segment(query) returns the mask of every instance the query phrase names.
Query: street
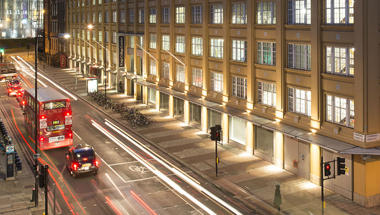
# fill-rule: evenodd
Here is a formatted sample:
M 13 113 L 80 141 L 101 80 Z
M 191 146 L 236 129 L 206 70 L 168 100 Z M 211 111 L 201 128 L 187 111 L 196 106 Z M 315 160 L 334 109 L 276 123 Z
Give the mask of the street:
M 182 170 L 172 165 L 170 161 L 163 159 L 159 154 L 161 153 L 144 146 L 138 146 L 139 142 L 130 138 L 128 133 L 115 122 L 86 102 L 80 99 L 76 100 L 71 97 L 73 116 L 74 144 L 87 143 L 94 147 L 100 162 L 100 169 L 98 175 L 86 175 L 75 178 L 71 177 L 65 167 L 65 159 L 64 154 L 68 148 L 53 149 L 41 152 L 41 161 L 49 165 L 51 174 L 50 187 L 52 192 L 55 182 L 58 201 L 57 208 L 61 209 L 61 214 L 201 214 L 226 214 L 241 213 L 234 208 L 199 185 L 201 184 L 191 177 L 191 172 Z M 2 85 L 1 90 L 1 106 L 8 116 L 8 123 L 11 123 L 13 134 L 19 144 L 31 153 L 34 143 L 31 137 L 24 129 L 22 112 L 15 98 L 6 96 L 6 89 Z M 34 73 L 31 67 L 24 61 L 18 59 L 19 67 L 30 74 Z M 34 84 L 32 77 L 24 74 L 24 87 Z M 40 85 L 47 85 L 56 87 L 52 81 L 41 78 Z M 68 94 L 61 91 L 64 95 Z

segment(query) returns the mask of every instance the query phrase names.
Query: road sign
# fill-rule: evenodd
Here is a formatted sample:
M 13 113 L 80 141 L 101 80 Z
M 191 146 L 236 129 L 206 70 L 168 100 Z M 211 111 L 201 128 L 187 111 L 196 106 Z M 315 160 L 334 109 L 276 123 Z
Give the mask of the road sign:
M 14 152 L 15 148 L 15 146 L 13 145 L 7 145 L 6 148 L 6 154 L 9 154 Z

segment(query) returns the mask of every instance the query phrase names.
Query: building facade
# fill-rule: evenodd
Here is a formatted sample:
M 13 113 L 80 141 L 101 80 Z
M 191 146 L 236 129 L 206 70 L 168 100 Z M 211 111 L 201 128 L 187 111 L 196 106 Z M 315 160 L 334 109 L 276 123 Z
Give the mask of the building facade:
M 44 38 L 46 59 L 48 63 L 55 66 L 66 67 L 67 65 L 67 59 L 65 55 L 64 56 L 66 45 L 65 47 L 64 40 L 65 40 L 64 36 L 66 32 L 66 19 L 65 21 L 66 15 L 66 0 L 44 0 L 44 31 L 45 33 Z
M 72 36 L 69 45 L 70 66 L 98 77 L 102 85 L 106 79 L 110 88 L 116 88 L 121 80 L 126 93 L 145 103 L 155 105 L 156 109 L 183 120 L 187 124 L 198 127 L 206 133 L 212 125 L 221 124 L 223 131 L 223 143 L 246 149 L 248 153 L 254 154 L 319 185 L 321 174 L 321 159 L 328 161 L 338 157 L 346 158 L 346 174 L 326 182 L 328 188 L 366 206 L 380 205 L 380 177 L 375 172 L 380 170 L 380 107 L 379 86 L 380 30 L 379 1 L 375 0 L 161 0 L 93 0 L 89 1 L 69 0 L 67 7 L 67 28 Z
M 43 19 L 43 0 L 0 0 L 0 39 L 20 38 L 35 37 L 37 29 L 42 29 Z

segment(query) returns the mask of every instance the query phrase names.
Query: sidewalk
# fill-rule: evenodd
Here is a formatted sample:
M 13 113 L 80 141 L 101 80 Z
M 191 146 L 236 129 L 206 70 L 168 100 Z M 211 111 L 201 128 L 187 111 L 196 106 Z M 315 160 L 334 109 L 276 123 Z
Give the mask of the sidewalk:
M 132 98 L 124 95 L 119 95 L 113 90 L 107 90 L 107 94 L 113 101 L 124 102 L 129 106 L 133 106 L 141 110 L 142 113 L 147 115 L 154 121 L 150 126 L 134 129 L 139 133 L 148 139 L 158 147 L 170 154 L 180 162 L 187 166 L 210 182 L 214 184 L 226 193 L 230 193 L 234 197 L 239 199 L 253 208 L 257 205 L 270 211 L 276 214 L 276 210 L 272 207 L 276 184 L 280 184 L 281 188 L 282 199 L 281 210 L 283 214 L 290 214 L 294 215 L 303 214 L 321 214 L 320 187 L 304 179 L 298 177 L 282 169 L 276 167 L 270 163 L 252 155 L 248 155 L 243 151 L 230 145 L 225 145 L 218 147 L 220 159 L 219 172 L 218 177 L 215 177 L 214 150 L 214 145 L 207 135 L 201 133 L 198 129 L 184 125 L 179 121 L 148 107 L 145 105 L 136 103 Z M 325 190 L 326 205 L 325 214 L 333 215 L 348 214 L 372 215 L 380 214 L 380 207 L 370 208 L 365 208 L 337 194 L 332 193 Z M 85 79 L 79 78 L 75 89 L 75 72 L 68 69 L 64 70 L 49 67 L 48 72 L 51 77 L 68 89 L 74 90 L 76 94 L 86 97 Z M 121 119 L 119 114 L 113 114 L 108 110 L 106 112 L 127 125 L 127 123 Z
M 0 153 L 0 192 L 0 214 L 13 215 L 39 215 L 43 213 L 44 209 L 44 200 L 40 191 L 39 203 L 39 207 L 37 208 L 34 207 L 34 202 L 30 202 L 32 198 L 32 190 L 34 186 L 34 174 L 26 163 L 23 155 L 19 152 L 19 155 L 23 163 L 23 167 L 21 173 L 16 174 L 16 179 L 11 181 L 6 181 L 5 178 L 5 159 L 6 161 L 5 153 Z M 20 148 L 16 144 L 16 149 L 20 152 Z

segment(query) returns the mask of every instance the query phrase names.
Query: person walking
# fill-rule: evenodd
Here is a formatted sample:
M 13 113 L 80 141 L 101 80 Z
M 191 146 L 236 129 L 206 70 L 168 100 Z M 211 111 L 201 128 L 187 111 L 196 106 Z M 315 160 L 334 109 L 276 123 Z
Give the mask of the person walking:
M 277 208 L 279 212 L 280 210 L 280 206 L 282 202 L 281 194 L 280 189 L 280 184 L 276 184 L 275 186 L 276 186 L 275 190 L 274 199 L 273 203 L 276 209 Z

